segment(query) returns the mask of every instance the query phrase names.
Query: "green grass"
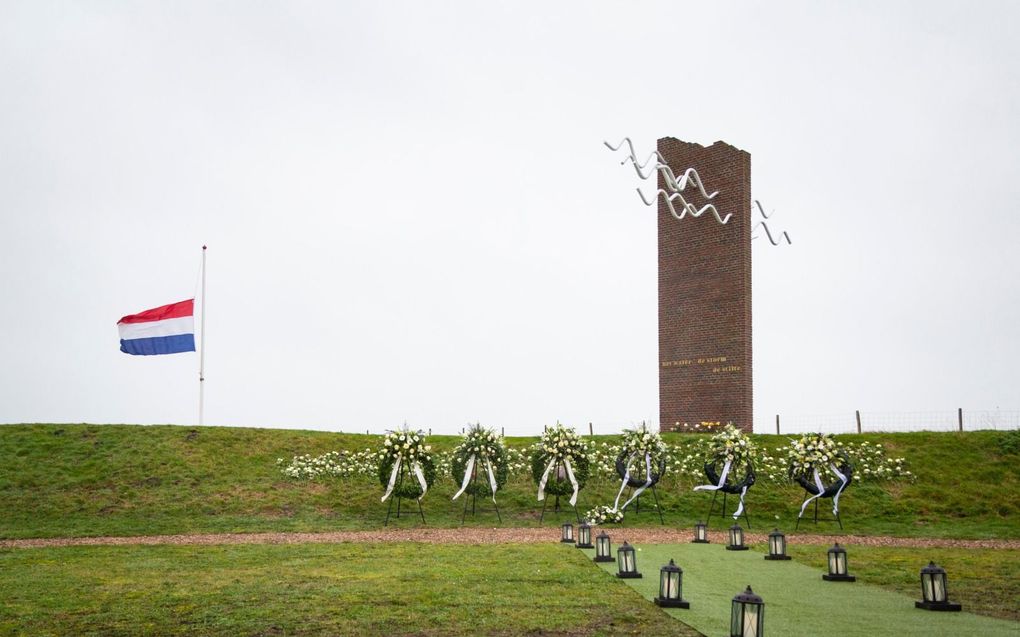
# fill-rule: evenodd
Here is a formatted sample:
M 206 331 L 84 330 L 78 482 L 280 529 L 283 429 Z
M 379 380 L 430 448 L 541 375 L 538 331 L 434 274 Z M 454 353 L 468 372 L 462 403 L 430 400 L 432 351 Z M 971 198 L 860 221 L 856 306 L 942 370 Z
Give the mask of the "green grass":
M 920 599 L 920 569 L 932 561 L 946 569 L 951 600 L 962 604 L 965 611 L 1020 622 L 1020 550 L 925 548 L 850 546 L 848 550 L 848 564 L 850 572 L 865 582 Z M 813 567 L 819 572 L 826 572 L 826 548 L 814 546 L 791 546 L 787 552 L 798 561 Z M 1020 625 L 1014 629 L 1020 634 Z
M 844 637 L 958 635 L 1016 636 L 1020 631 L 1020 623 L 980 616 L 971 612 L 939 613 L 914 609 L 914 601 L 919 598 L 919 571 L 931 553 L 914 549 L 870 552 L 851 546 L 851 573 L 858 577 L 857 583 L 823 582 L 825 547 L 798 547 L 795 552 L 812 563 L 766 561 L 759 551 L 730 552 L 720 545 L 681 544 L 641 546 L 636 559 L 644 578 L 624 580 L 648 600 L 658 595 L 658 569 L 672 558 L 684 569 L 684 598 L 690 602 L 691 609 L 670 609 L 666 611 L 707 635 L 725 635 L 728 629 L 731 599 L 748 585 L 765 601 L 765 633 L 787 637 L 813 637 L 827 633 Z M 996 573 L 980 584 L 968 576 L 950 580 L 951 599 L 964 603 L 964 610 L 1014 616 L 1019 585 L 1015 576 L 1020 563 L 1018 552 L 988 552 L 975 558 L 974 564 L 997 565 Z M 989 604 L 974 607 L 970 601 L 994 585 L 1005 588 L 992 609 Z M 970 560 L 970 550 L 948 550 L 942 555 L 953 569 L 959 566 L 958 560 Z M 615 564 L 601 565 L 607 573 L 615 572 Z M 883 560 L 895 556 L 896 560 L 883 564 Z
M 303 431 L 207 427 L 98 425 L 0 425 L 0 538 L 223 532 L 357 530 L 380 527 L 385 515 L 379 483 L 369 479 L 297 481 L 282 476 L 275 460 L 339 449 L 359 450 L 380 445 L 379 436 Z M 892 456 L 904 456 L 919 479 L 914 483 L 854 483 L 840 501 L 847 533 L 943 537 L 1020 538 L 1020 463 L 1004 432 L 962 433 L 868 434 L 843 438 L 883 443 Z M 749 492 L 748 507 L 753 528 L 792 527 L 804 493 L 797 486 L 760 483 Z M 705 514 L 711 495 L 690 490 L 696 482 L 667 475 L 657 490 L 669 526 L 688 527 Z M 519 476 L 498 494 L 505 526 L 537 526 L 540 508 L 530 476 Z M 442 474 L 423 502 L 429 526 L 459 526 L 463 501 L 449 501 L 456 488 L 451 477 Z M 581 493 L 579 509 L 612 502 L 619 484 L 614 479 L 591 482 Z M 467 525 L 492 526 L 498 523 L 490 505 L 479 499 L 479 515 L 467 518 Z M 646 496 L 641 515 L 628 515 L 627 525 L 658 525 Z M 437 451 L 453 449 L 458 437 L 437 435 L 429 439 Z M 759 444 L 773 449 L 788 444 L 785 436 L 755 436 Z M 421 521 L 410 515 L 395 522 L 400 526 L 418 526 Z M 534 438 L 509 438 L 509 445 L 523 447 Z M 566 516 L 547 515 L 545 525 L 554 525 Z M 818 526 L 822 532 L 837 532 L 834 524 Z M 670 434 L 666 441 L 680 440 L 680 434 Z
M 241 635 L 303 636 L 322 635 L 601 635 L 654 634 L 668 636 L 694 636 L 698 633 L 668 618 L 622 583 L 593 567 L 580 551 L 559 545 L 494 545 L 338 544 L 334 545 L 261 545 L 90 547 L 0 550 L 0 635 Z

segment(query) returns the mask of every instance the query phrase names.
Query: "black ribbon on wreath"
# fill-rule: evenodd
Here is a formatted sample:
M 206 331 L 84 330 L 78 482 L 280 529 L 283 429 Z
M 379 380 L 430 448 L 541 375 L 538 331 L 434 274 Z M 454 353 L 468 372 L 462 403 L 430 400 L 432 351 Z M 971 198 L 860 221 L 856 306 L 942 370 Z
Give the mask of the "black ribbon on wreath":
M 714 510 L 715 502 L 719 492 L 723 493 L 722 511 L 721 515 L 726 516 L 727 500 L 728 494 L 739 495 L 739 506 L 733 514 L 733 518 L 738 519 L 742 513 L 749 530 L 751 526 L 745 508 L 744 498 L 749 488 L 756 483 L 757 477 L 753 466 L 749 461 L 746 465 L 746 470 L 743 476 L 739 481 L 735 479 L 731 463 L 727 461 L 721 474 L 716 467 L 717 461 L 704 463 L 703 470 L 710 484 L 695 487 L 695 490 L 713 490 L 713 497 L 708 514 L 706 518 L 706 523 L 710 521 Z
M 818 499 L 833 499 L 833 516 L 842 531 L 842 526 L 838 503 L 839 497 L 853 481 L 853 466 L 845 452 L 840 451 L 837 455 L 839 462 L 829 466 L 838 477 L 835 481 L 827 484 L 821 481 L 817 468 L 813 469 L 810 477 L 802 473 L 794 474 L 791 466 L 790 477 L 810 495 L 802 504 L 797 523 L 797 528 L 805 510 L 812 500 L 815 502 L 814 521 L 817 525 L 818 519 Z
M 629 468 L 630 461 L 639 453 L 624 449 L 618 456 L 615 463 L 615 469 L 622 482 L 614 507 L 622 511 L 634 500 L 636 504 L 636 513 L 640 513 L 640 495 L 647 489 L 651 489 L 660 518 L 660 523 L 664 524 L 661 507 L 654 487 L 665 473 L 666 469 L 666 459 L 662 457 L 657 458 L 653 469 L 650 453 L 645 453 L 639 464 L 644 466 L 644 470 L 631 475 Z M 632 495 L 623 506 L 619 508 L 619 501 L 625 487 L 631 487 Z

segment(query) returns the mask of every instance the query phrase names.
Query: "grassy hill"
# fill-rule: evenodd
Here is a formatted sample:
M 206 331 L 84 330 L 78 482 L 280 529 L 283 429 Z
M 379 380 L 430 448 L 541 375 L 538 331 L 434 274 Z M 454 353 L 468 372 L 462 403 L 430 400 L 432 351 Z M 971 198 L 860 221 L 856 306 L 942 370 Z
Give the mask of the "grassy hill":
M 298 481 L 282 475 L 276 459 L 343 449 L 355 451 L 378 447 L 382 437 L 309 431 L 173 426 L 35 424 L 0 426 L 0 538 L 258 531 L 304 531 L 375 528 L 381 525 L 386 512 L 378 482 L 367 478 Z M 1020 457 L 1015 432 L 981 432 L 870 434 L 840 437 L 847 441 L 881 443 L 890 455 L 905 458 L 917 481 L 854 483 L 840 501 L 846 531 L 852 533 L 971 538 L 1020 538 Z M 748 509 L 754 530 L 793 527 L 803 492 L 798 486 L 760 483 L 749 492 Z M 657 488 L 668 526 L 689 527 L 707 511 L 711 495 L 690 491 L 697 479 L 668 475 Z M 520 474 L 498 496 L 504 526 L 537 526 L 540 508 L 530 476 Z M 451 477 L 442 474 L 423 502 L 429 526 L 459 526 L 463 501 L 449 501 L 456 488 Z M 579 510 L 613 502 L 619 481 L 605 479 L 593 481 L 581 492 Z M 658 525 L 650 497 L 644 497 L 640 516 L 628 514 L 626 526 Z M 467 518 L 468 525 L 496 526 L 491 506 L 479 499 L 479 515 Z M 435 451 L 451 450 L 459 438 L 435 435 L 429 439 Z M 777 449 L 788 444 L 786 436 L 754 436 L 764 448 Z M 535 438 L 508 438 L 510 447 L 527 447 Z M 553 526 L 566 519 L 566 515 L 546 515 L 545 525 Z M 396 521 L 399 526 L 416 526 L 421 521 L 409 516 Z M 822 532 L 838 531 L 833 523 L 817 527 Z M 679 435 L 666 435 L 667 443 L 686 439 Z

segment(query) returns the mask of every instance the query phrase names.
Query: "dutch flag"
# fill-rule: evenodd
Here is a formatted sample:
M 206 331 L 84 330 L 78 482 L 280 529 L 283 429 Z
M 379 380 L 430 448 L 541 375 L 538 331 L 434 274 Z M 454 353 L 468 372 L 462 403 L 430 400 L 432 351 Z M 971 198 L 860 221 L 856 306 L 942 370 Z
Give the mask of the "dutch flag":
M 151 309 L 132 315 L 125 316 L 118 321 L 121 349 L 125 353 L 135 355 L 157 355 L 196 351 L 194 335 L 194 298 L 179 302 Z

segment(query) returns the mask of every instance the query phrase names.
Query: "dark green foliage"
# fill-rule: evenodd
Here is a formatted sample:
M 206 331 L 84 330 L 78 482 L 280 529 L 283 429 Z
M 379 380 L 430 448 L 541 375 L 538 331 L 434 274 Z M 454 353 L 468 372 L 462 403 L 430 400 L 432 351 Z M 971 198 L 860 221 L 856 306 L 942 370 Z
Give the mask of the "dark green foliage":
M 404 475 L 402 481 L 398 475 L 399 484 L 395 486 L 391 496 L 409 499 L 416 499 L 422 495 L 422 489 L 418 480 L 411 472 L 411 468 L 405 460 L 402 464 L 401 471 Z M 379 462 L 379 481 L 384 490 L 388 486 L 395 460 L 392 456 L 387 456 Z M 431 488 L 435 482 L 436 472 L 435 463 L 431 457 L 427 456 L 419 461 L 427 485 Z
M 545 491 L 547 495 L 560 496 L 573 495 L 573 486 L 569 479 L 561 478 L 554 473 L 556 469 L 554 468 L 546 482 Z M 548 455 L 539 449 L 535 449 L 531 456 L 532 478 L 537 486 L 540 482 L 551 459 Z M 571 469 L 578 484 L 579 490 L 583 489 L 589 478 L 590 464 L 585 457 L 575 457 L 571 463 Z

